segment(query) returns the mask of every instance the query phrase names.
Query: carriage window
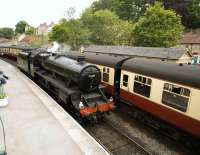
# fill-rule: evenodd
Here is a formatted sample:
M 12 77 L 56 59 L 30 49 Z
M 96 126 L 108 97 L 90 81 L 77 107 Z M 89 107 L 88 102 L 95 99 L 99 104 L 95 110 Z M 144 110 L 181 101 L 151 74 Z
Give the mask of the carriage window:
M 176 86 L 172 87 L 172 92 L 178 94 L 182 93 L 181 92 L 181 89 L 183 88 L 179 87 L 174 87 Z
M 148 79 L 147 82 L 148 85 L 151 85 L 152 81 L 151 79 Z
M 109 72 L 110 72 L 109 68 L 103 67 L 103 79 L 101 79 L 105 82 L 109 82 Z
M 190 90 L 188 89 L 183 89 L 183 95 L 189 97 L 190 95 Z
M 149 78 L 145 77 L 136 75 L 135 78 L 134 82 L 134 86 L 133 90 L 134 92 L 144 96 L 146 97 L 150 97 L 150 95 L 152 80 Z
M 162 98 L 162 103 L 174 108 L 181 111 L 186 112 L 187 110 L 190 94 L 190 90 L 186 88 L 185 88 L 175 85 L 167 83 L 166 84 L 165 82 L 164 87 Z
M 123 75 L 123 86 L 128 87 L 128 75 Z

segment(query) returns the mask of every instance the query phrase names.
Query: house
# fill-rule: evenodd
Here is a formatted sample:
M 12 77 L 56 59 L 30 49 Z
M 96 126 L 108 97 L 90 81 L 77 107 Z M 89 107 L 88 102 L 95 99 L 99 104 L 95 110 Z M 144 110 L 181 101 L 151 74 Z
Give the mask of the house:
M 49 25 L 45 22 L 41 24 L 35 29 L 35 30 L 34 34 L 37 35 L 48 35 L 48 34 L 51 30 L 54 25 L 54 24 L 52 21 Z
M 121 56 L 126 56 L 141 57 L 151 59 L 155 59 L 164 61 L 168 61 L 178 63 L 185 63 L 190 64 L 192 60 L 192 55 L 187 49 L 178 47 L 168 48 L 147 47 L 138 47 L 120 46 L 101 46 L 91 45 L 91 46 L 84 48 L 83 52 L 89 52 L 98 54 L 99 53 L 112 55 Z
M 200 55 L 200 33 L 195 31 L 190 31 L 192 32 L 185 33 L 180 41 L 180 47 L 184 47 L 191 51 L 191 53 L 195 54 L 195 53 Z

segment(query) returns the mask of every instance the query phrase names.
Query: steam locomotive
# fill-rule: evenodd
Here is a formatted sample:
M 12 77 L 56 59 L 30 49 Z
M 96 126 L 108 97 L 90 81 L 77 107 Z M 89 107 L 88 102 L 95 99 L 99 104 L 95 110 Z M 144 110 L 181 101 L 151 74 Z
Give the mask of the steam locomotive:
M 52 54 L 43 49 L 39 49 L 35 50 L 26 50 L 19 52 L 17 59 L 17 64 L 20 69 L 31 77 L 52 94 L 57 99 L 61 102 L 64 103 L 64 107 L 71 110 L 78 118 L 87 118 L 91 120 L 97 120 L 98 116 L 102 116 L 102 114 L 107 113 L 114 109 L 114 102 L 110 99 L 107 98 L 104 94 L 104 86 L 100 85 L 101 79 L 101 73 L 99 69 L 94 65 L 85 62 L 83 56 L 77 56 L 76 59 L 72 59 L 64 55 Z

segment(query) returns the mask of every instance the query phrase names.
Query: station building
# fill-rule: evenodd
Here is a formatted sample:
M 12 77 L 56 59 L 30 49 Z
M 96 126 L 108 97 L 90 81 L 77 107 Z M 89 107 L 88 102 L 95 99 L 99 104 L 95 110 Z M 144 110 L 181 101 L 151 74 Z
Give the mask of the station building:
M 177 63 L 187 64 L 191 64 L 192 59 L 192 55 L 190 51 L 185 48 L 177 47 L 167 48 L 149 47 L 139 47 L 121 46 L 100 46 L 92 45 L 83 49 L 83 52 L 87 52 L 99 54 L 106 54 L 118 56 L 126 56 L 141 57 L 151 59 L 155 59 L 159 60 L 172 62 Z

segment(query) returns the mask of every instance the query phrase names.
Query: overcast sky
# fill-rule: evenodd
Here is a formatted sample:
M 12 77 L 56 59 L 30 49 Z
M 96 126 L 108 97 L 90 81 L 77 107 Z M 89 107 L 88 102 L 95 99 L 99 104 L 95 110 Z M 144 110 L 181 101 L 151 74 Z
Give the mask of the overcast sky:
M 58 21 L 59 19 L 64 17 L 65 13 L 66 10 L 71 7 L 75 7 L 76 11 L 76 16 L 80 15 L 83 10 L 91 5 L 94 0 L 0 0 L 0 7 L 1 5 L 0 14 L 0 27 L 13 27 L 13 29 L 15 25 L 18 21 L 23 20 L 27 21 L 30 25 L 34 26 L 38 26 L 40 23 L 45 22 L 49 23 L 52 21 Z

